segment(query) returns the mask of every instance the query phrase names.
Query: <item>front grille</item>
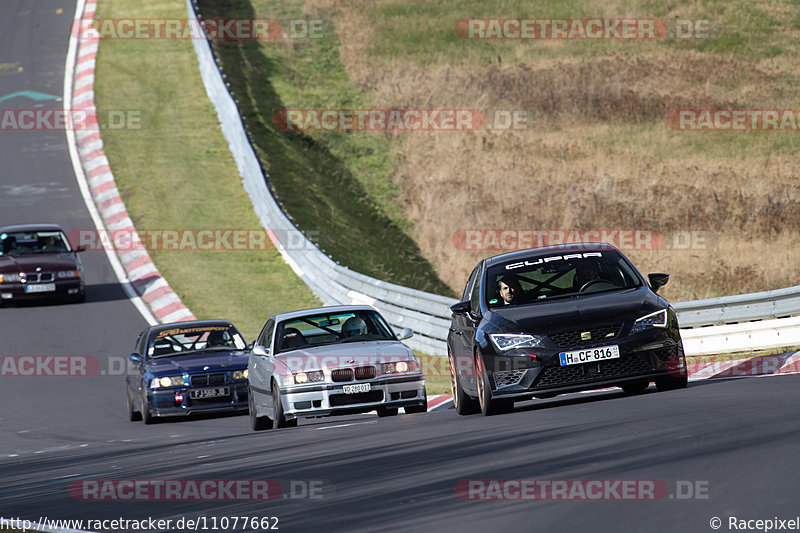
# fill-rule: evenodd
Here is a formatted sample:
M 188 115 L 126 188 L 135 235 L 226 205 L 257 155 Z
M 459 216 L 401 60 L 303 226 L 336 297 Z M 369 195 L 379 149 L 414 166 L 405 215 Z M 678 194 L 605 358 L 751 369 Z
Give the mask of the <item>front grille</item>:
M 620 330 L 623 328 L 621 323 L 611 324 L 587 327 L 550 334 L 547 336 L 551 341 L 563 348 L 590 346 L 615 341 L 620 335 Z M 591 339 L 582 340 L 582 334 L 589 332 Z
M 188 405 L 189 407 L 216 404 L 227 404 L 231 403 L 231 394 L 226 396 L 215 397 L 209 398 L 189 398 Z
M 25 274 L 26 282 L 29 283 L 52 282 L 54 279 L 54 274 L 49 272 L 45 272 L 41 273 L 37 272 L 34 272 Z
M 638 356 L 628 356 L 617 359 L 595 363 L 589 363 L 577 365 L 561 366 L 552 366 L 544 368 L 538 379 L 535 383 L 534 388 L 541 388 L 563 386 L 637 375 L 650 373 L 654 370 Z
M 337 382 L 344 382 L 353 380 L 353 370 L 349 368 L 344 368 L 342 369 L 336 369 L 331 372 L 332 381 Z
M 383 390 L 374 390 L 374 391 L 352 394 L 336 394 L 329 397 L 330 406 L 334 407 L 364 403 L 379 402 L 383 400 Z
M 355 367 L 355 376 L 356 380 L 373 379 L 376 375 L 376 371 L 374 366 L 364 366 L 360 367 Z
M 493 372 L 492 376 L 494 380 L 495 389 L 517 385 L 524 377 L 526 370 L 524 369 L 517 369 L 519 370 L 503 371 L 497 371 Z
M 225 373 L 216 373 L 214 374 L 198 374 L 190 376 L 190 384 L 193 386 L 197 386 L 220 385 L 226 382 Z

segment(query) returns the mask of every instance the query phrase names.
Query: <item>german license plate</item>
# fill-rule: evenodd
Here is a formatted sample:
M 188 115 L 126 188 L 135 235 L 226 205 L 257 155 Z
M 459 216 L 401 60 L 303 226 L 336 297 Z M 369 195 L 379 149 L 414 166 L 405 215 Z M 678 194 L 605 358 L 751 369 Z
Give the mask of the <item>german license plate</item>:
M 31 293 L 52 292 L 56 290 L 55 283 L 46 283 L 44 284 L 39 284 L 25 285 L 25 293 Z
M 195 399 L 199 399 L 229 396 L 230 394 L 229 388 L 225 387 L 221 387 L 219 388 L 211 388 L 191 390 L 190 393 L 190 398 Z
M 364 384 L 344 385 L 343 388 L 343 392 L 346 394 L 352 394 L 356 393 L 369 392 L 371 389 L 370 383 L 362 383 Z
M 620 358 L 619 348 L 616 344 L 611 346 L 607 346 L 567 352 L 562 352 L 559 354 L 560 360 L 560 366 L 564 366 L 602 361 L 609 359 Z

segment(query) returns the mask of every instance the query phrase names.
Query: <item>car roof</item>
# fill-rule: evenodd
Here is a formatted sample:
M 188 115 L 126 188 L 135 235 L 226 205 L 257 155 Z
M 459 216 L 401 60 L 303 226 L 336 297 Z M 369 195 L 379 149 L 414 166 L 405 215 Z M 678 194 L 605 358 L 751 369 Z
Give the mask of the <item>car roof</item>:
M 36 224 L 28 224 L 7 226 L 0 228 L 0 233 L 28 232 L 35 231 L 64 231 L 59 224 L 53 224 L 40 223 Z
M 376 309 L 368 305 L 341 305 L 337 306 L 327 306 L 315 308 L 305 309 L 277 314 L 270 318 L 280 321 L 288 320 L 310 315 L 343 313 L 358 310 L 376 311 Z
M 488 268 L 497 264 L 509 261 L 525 259 L 535 257 L 547 256 L 562 253 L 592 252 L 601 251 L 619 251 L 616 247 L 607 243 L 573 243 L 569 244 L 553 245 L 545 247 L 533 248 L 504 253 L 488 258 L 484 260 L 484 267 Z

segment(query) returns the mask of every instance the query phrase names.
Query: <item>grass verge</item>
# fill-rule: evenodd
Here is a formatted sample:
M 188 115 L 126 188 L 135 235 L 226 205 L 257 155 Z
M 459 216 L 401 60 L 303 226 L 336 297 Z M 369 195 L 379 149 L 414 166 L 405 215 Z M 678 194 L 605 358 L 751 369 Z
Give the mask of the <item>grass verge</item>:
M 192 42 L 188 40 L 102 40 L 97 57 L 95 99 L 98 110 L 131 110 L 139 112 L 143 118 L 141 129 L 102 129 L 104 147 L 120 191 L 133 222 L 139 230 L 179 229 L 261 229 L 257 219 L 202 83 Z M 150 251 L 155 264 L 186 305 L 199 318 L 228 318 L 239 327 L 248 340 L 255 338 L 269 314 L 319 305 L 312 293 L 284 262 L 276 249 L 225 251 Z M 186 4 L 180 0 L 106 0 L 99 3 L 97 18 L 116 19 L 186 19 Z
M 142 129 L 103 129 L 104 148 L 129 213 L 138 230 L 179 229 L 260 229 L 254 212 L 201 81 L 192 42 L 187 40 L 107 40 L 102 42 L 98 52 L 95 87 L 96 104 L 102 115 L 106 110 L 127 110 L 139 112 L 143 118 Z M 226 317 L 237 325 L 248 340 L 254 339 L 268 316 L 274 313 L 319 305 L 319 301 L 283 261 L 276 249 L 230 251 L 150 251 L 155 264 L 182 300 L 198 318 Z M 185 4 L 179 0 L 106 0 L 99 4 L 98 18 L 185 18 Z M 437 394 L 449 391 L 449 382 L 436 375 L 428 379 L 428 393 Z
M 285 132 L 276 126 L 272 118 L 278 110 L 297 108 L 318 109 L 363 109 L 371 106 L 369 100 L 351 84 L 339 57 L 339 42 L 330 20 L 324 22 L 320 37 L 290 41 L 218 40 L 212 42 L 242 113 L 250 127 L 258 154 L 269 173 L 277 194 L 296 225 L 304 230 L 323 250 L 340 263 L 372 277 L 427 291 L 452 295 L 452 291 L 439 279 L 433 265 L 423 257 L 410 233 L 410 226 L 398 197 L 398 186 L 393 180 L 394 169 L 402 158 L 386 135 L 369 132 Z M 199 1 L 199 11 L 204 18 L 274 19 L 303 19 L 303 3 L 295 0 L 277 4 L 265 1 L 232 0 L 227 2 Z

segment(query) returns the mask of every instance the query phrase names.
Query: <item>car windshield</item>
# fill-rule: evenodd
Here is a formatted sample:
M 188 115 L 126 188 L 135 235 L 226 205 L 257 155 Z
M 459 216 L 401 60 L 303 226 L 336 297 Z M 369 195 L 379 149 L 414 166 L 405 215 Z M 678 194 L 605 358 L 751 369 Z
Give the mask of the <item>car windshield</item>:
M 31 231 L 29 232 L 18 232 L 4 233 L 0 234 L 0 255 L 21 255 L 47 253 L 58 253 L 71 251 L 71 246 L 62 231 Z
M 156 332 L 150 340 L 147 350 L 147 355 L 152 358 L 167 357 L 205 351 L 230 350 L 245 350 L 246 344 L 242 336 L 234 327 L 221 325 L 174 327 Z
M 351 342 L 378 340 L 396 340 L 391 328 L 377 312 L 370 310 L 355 310 L 345 312 L 310 315 L 305 317 L 288 320 L 279 324 L 276 333 L 276 354 L 296 349 Z
M 496 307 L 527 304 L 551 300 L 556 298 L 581 297 L 588 294 L 634 288 L 641 286 L 642 282 L 632 266 L 622 255 L 615 251 L 604 251 L 600 252 L 579 252 L 548 256 L 538 256 L 525 259 L 518 259 L 489 268 L 487 272 L 485 297 L 489 307 Z

